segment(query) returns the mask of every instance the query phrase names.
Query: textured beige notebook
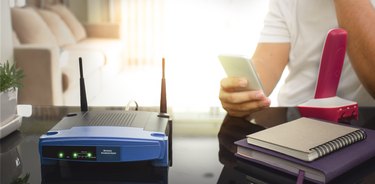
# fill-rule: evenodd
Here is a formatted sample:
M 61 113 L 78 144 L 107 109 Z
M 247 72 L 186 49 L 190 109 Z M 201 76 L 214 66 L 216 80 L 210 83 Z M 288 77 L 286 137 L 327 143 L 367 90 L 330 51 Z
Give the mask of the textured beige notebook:
M 364 131 L 360 129 L 337 124 L 330 123 L 318 120 L 307 118 L 302 118 L 289 122 L 258 132 L 251 134 L 247 136 L 247 143 L 272 150 L 306 161 L 311 161 L 339 149 L 343 147 L 364 139 L 366 136 Z

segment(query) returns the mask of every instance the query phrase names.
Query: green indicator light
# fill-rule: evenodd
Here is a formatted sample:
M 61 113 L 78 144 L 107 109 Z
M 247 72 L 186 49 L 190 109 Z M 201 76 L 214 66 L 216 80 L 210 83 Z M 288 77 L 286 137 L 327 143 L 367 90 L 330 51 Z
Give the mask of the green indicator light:
M 87 153 L 87 157 L 90 157 L 88 158 L 92 157 L 92 154 L 91 153 Z
M 78 156 L 78 154 L 77 153 L 73 153 L 73 158 L 77 158 Z
M 64 157 L 64 153 L 60 152 L 58 155 L 59 158 L 63 158 Z

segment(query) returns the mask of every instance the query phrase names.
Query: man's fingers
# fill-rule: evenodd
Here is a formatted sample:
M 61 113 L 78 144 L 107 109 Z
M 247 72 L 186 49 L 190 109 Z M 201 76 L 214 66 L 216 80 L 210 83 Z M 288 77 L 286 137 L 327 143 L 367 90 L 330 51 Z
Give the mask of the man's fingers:
M 252 112 L 254 112 L 266 107 L 269 107 L 270 103 L 270 101 L 268 98 L 264 100 L 253 101 L 244 103 L 237 104 L 227 103 L 222 103 L 223 108 L 229 113 L 245 113 L 249 114 Z
M 245 78 L 239 77 L 230 77 L 222 79 L 220 85 L 221 83 L 221 88 L 224 88 L 222 89 L 231 91 L 234 89 L 246 88 L 248 83 L 248 82 Z
M 223 90 L 220 90 L 219 98 L 222 102 L 227 103 L 232 103 L 236 104 L 243 103 L 251 101 L 255 101 L 259 100 L 266 99 L 266 98 L 262 91 L 250 91 L 232 92 L 230 93 L 221 89 Z
M 239 117 L 243 117 L 248 115 L 254 112 L 270 106 L 270 100 L 266 97 L 262 91 L 250 91 L 246 89 L 248 82 L 245 78 L 237 77 L 229 77 L 222 80 L 220 84 L 221 84 L 220 92 L 219 94 L 219 98 L 222 104 L 223 108 L 227 111 L 229 115 Z

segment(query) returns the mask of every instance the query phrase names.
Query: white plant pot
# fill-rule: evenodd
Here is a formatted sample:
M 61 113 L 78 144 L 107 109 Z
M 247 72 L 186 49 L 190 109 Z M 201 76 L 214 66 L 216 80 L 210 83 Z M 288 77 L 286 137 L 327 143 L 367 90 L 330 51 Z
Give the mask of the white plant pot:
M 0 93 L 0 104 L 1 102 L 0 111 L 0 125 L 3 126 L 4 126 L 13 120 L 17 117 L 17 89 L 13 90 L 12 88 L 12 90 L 8 90 Z

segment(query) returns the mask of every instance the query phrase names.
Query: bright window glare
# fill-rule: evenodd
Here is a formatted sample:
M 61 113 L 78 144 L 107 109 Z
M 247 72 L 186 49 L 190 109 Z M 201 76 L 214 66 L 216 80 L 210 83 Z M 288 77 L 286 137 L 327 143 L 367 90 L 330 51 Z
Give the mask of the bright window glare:
M 268 8 L 268 1 L 262 0 L 186 0 L 166 0 L 166 36 L 167 40 L 166 51 L 166 55 L 173 71 L 169 71 L 169 88 L 174 107 L 175 109 L 179 107 L 186 111 L 187 109 L 203 111 L 206 111 L 213 107 L 221 107 L 218 97 L 220 81 L 225 75 L 216 57 L 220 54 L 237 54 L 251 56 L 255 49 L 263 23 L 263 20 Z
M 256 47 L 260 32 L 263 26 L 263 21 L 268 8 L 268 0 L 164 0 L 165 5 L 164 9 L 165 23 L 164 32 L 162 36 L 164 39 L 162 55 L 166 57 L 166 68 L 168 105 L 173 108 L 173 112 L 184 111 L 198 111 L 202 112 L 213 111 L 221 111 L 221 105 L 218 97 L 220 84 L 220 80 L 226 76 L 217 58 L 218 54 L 234 54 L 245 55 L 251 57 Z M 160 89 L 160 68 L 157 64 L 153 69 L 143 66 L 138 66 L 140 74 L 136 74 L 136 70 L 132 68 L 125 69 L 125 75 L 135 75 L 131 78 L 127 77 L 119 78 L 117 84 L 128 85 L 133 85 L 133 87 L 125 87 L 121 90 L 117 90 L 118 95 L 126 96 L 127 99 L 120 100 L 117 98 L 113 101 L 105 99 L 99 100 L 102 106 L 104 101 L 110 105 L 122 105 L 126 104 L 126 100 L 132 99 L 140 102 L 140 105 L 159 105 Z M 137 78 L 137 85 L 133 82 L 124 83 L 125 78 L 133 80 Z M 113 96 L 115 95 L 104 94 L 108 96 Z M 116 91 L 114 88 L 109 91 Z

